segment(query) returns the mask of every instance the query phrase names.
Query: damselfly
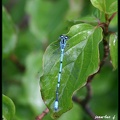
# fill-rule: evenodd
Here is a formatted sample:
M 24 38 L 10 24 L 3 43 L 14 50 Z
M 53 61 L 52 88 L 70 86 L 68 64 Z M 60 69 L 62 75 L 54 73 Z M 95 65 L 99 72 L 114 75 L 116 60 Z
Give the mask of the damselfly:
M 66 42 L 68 39 L 68 37 L 64 35 L 62 35 L 59 37 L 60 41 L 60 48 L 61 52 L 60 57 L 60 66 L 58 76 L 57 86 L 56 91 L 56 97 L 54 105 L 54 110 L 57 111 L 58 110 L 59 102 L 59 97 L 58 99 L 59 94 L 59 90 L 61 77 L 62 68 L 63 58 L 64 54 L 64 50 L 66 46 Z

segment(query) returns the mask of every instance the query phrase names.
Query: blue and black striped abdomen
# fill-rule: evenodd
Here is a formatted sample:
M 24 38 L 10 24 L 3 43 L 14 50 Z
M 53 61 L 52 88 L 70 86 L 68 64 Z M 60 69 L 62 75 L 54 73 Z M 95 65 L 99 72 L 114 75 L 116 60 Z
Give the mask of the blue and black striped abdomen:
M 58 97 L 59 99 L 59 90 L 61 77 L 62 69 L 63 58 L 64 54 L 64 50 L 66 46 L 66 42 L 68 38 L 69 37 L 65 36 L 61 35 L 60 38 L 61 39 L 60 44 L 61 53 L 60 56 L 60 66 L 58 74 L 58 78 L 56 92 L 56 97 L 54 105 L 54 110 L 57 111 L 58 109 L 59 104 L 58 99 L 59 101 Z

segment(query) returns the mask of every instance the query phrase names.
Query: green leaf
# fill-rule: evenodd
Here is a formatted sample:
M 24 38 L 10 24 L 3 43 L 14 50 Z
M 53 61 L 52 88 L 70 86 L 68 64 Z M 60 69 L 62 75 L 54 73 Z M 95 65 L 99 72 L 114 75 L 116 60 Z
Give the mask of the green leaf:
M 93 25 L 97 25 L 98 23 L 98 19 L 94 16 L 84 16 L 86 17 L 81 17 L 79 21 L 81 22 L 89 23 L 89 24 Z M 78 21 L 74 21 L 77 22 L 78 22 Z
M 16 34 L 16 30 L 14 25 L 11 19 L 11 18 L 6 11 L 4 7 L 2 7 L 2 36 L 3 34 L 2 43 L 2 55 L 3 59 L 9 55 L 14 49 L 16 44 L 17 35 Z
M 72 103 L 72 99 L 71 99 L 74 92 L 84 86 L 89 75 L 93 74 L 93 73 L 97 72 L 97 71 L 99 67 L 99 51 L 98 47 L 100 42 L 102 39 L 102 30 L 100 27 L 96 27 L 88 24 L 79 24 L 72 26 L 70 30 L 66 35 L 70 38 L 67 42 L 68 45 L 69 43 L 69 47 L 66 47 L 64 55 L 63 66 L 61 78 L 59 93 L 59 108 L 58 112 L 54 112 L 54 108 L 55 94 L 57 84 L 57 80 L 59 68 L 60 51 L 58 54 L 55 54 L 56 49 L 60 48 L 54 46 L 59 42 L 57 41 L 48 46 L 44 55 L 43 60 L 43 70 L 44 72 L 42 77 L 41 75 L 40 81 L 41 91 L 42 97 L 46 105 L 49 109 L 53 118 L 57 118 L 65 112 L 72 108 L 73 104 Z
M 4 95 L 2 95 L 2 108 L 3 114 L 2 115 L 4 119 L 2 120 L 12 120 L 12 119 L 15 114 L 15 106 L 12 100 L 8 97 Z
M 99 19 L 99 23 L 101 21 L 102 22 L 106 22 L 105 15 L 104 13 L 99 10 L 100 9 L 95 8 L 94 12 L 93 10 L 93 15 L 98 21 Z
M 116 34 L 111 34 L 110 37 L 109 43 L 110 51 L 111 61 L 114 68 L 115 69 L 117 69 L 118 65 L 118 39 Z
M 95 16 L 91 16 L 87 15 L 89 16 L 82 17 L 78 19 L 74 20 L 69 20 L 67 21 L 69 26 L 72 26 L 76 24 L 84 23 L 88 23 L 92 25 L 97 25 L 98 24 L 98 20 Z
M 111 14 L 117 11 L 117 8 L 118 4 L 117 0 L 91 0 L 92 5 L 97 8 L 101 11 L 107 14 Z

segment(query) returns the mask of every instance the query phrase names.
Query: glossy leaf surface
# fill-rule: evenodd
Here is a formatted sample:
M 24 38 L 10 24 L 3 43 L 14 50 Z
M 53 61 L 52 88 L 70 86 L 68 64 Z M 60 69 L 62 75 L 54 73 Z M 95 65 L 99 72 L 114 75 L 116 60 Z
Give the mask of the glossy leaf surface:
M 116 34 L 112 34 L 110 37 L 109 45 L 110 49 L 110 51 L 111 61 L 114 68 L 115 70 L 118 66 L 118 39 Z
M 91 0 L 91 2 L 93 5 L 93 6 L 97 8 L 101 11 L 107 14 L 111 14 L 117 11 L 117 8 L 118 4 L 117 0 Z
M 70 46 L 66 48 L 64 55 L 63 65 L 62 74 L 59 93 L 59 108 L 58 112 L 54 112 L 53 104 L 54 105 L 56 87 L 60 61 L 59 62 L 60 56 L 60 52 L 56 53 L 55 51 L 59 49 L 59 46 L 55 47 L 55 45 L 59 42 L 57 41 L 53 43 L 49 46 L 48 47 L 44 55 L 43 60 L 44 63 L 43 66 L 44 73 L 40 80 L 41 89 L 42 97 L 45 103 L 50 110 L 52 117 L 55 118 L 59 117 L 62 114 L 72 108 L 72 99 L 71 99 L 74 92 L 84 86 L 86 82 L 88 76 L 98 71 L 99 65 L 99 52 L 98 48 L 99 44 L 102 39 L 102 30 L 101 28 L 92 26 L 88 24 L 78 24 L 73 26 L 67 34 L 69 38 L 67 44 Z

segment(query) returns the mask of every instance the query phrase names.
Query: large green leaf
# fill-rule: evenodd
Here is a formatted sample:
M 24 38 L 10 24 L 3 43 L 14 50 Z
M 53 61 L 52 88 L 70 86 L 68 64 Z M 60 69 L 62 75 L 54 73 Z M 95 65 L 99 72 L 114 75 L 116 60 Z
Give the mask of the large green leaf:
M 116 34 L 111 34 L 110 37 L 109 43 L 110 51 L 111 61 L 114 68 L 115 70 L 118 66 L 118 39 Z
M 12 120 L 13 117 L 15 113 L 15 106 L 12 100 L 8 97 L 4 95 L 2 95 L 2 109 L 3 113 L 2 114 L 3 120 Z
M 70 20 L 67 22 L 71 25 L 68 26 L 72 26 L 76 24 L 84 23 L 88 23 L 92 25 L 97 25 L 98 23 L 98 21 L 96 17 L 95 16 L 91 16 L 87 15 L 89 16 L 82 17 L 78 19 L 74 20 Z
M 2 7 L 2 36 L 3 34 L 2 43 L 2 57 L 4 58 L 8 56 L 13 50 L 15 48 L 17 36 L 16 34 L 16 30 L 12 20 L 11 19 L 11 18 L 6 11 L 4 7 Z
M 57 118 L 65 112 L 72 108 L 72 99 L 71 99 L 74 92 L 79 89 L 83 86 L 85 85 L 87 77 L 97 71 L 99 67 L 99 51 L 98 47 L 100 42 L 102 39 L 102 29 L 99 27 L 95 27 L 91 25 L 87 24 L 79 24 L 72 26 L 70 30 L 67 34 L 69 38 L 68 42 L 69 46 L 70 47 L 66 47 L 66 50 L 64 56 L 62 74 L 60 86 L 59 95 L 59 108 L 58 112 L 54 112 L 54 107 L 53 109 L 55 98 L 55 94 L 57 82 L 57 77 L 59 69 L 59 65 L 60 51 L 58 54 L 55 52 L 59 47 L 60 46 L 55 47 L 55 45 L 59 42 L 57 41 L 55 42 L 50 45 L 47 49 L 44 55 L 43 60 L 43 70 L 44 72 L 40 79 L 41 91 L 42 97 L 46 105 L 49 109 L 53 118 Z
M 102 11 L 107 14 L 111 14 L 117 11 L 117 7 L 118 3 L 117 0 L 91 0 L 91 2 L 93 5 L 93 6 L 97 8 L 101 11 Z

